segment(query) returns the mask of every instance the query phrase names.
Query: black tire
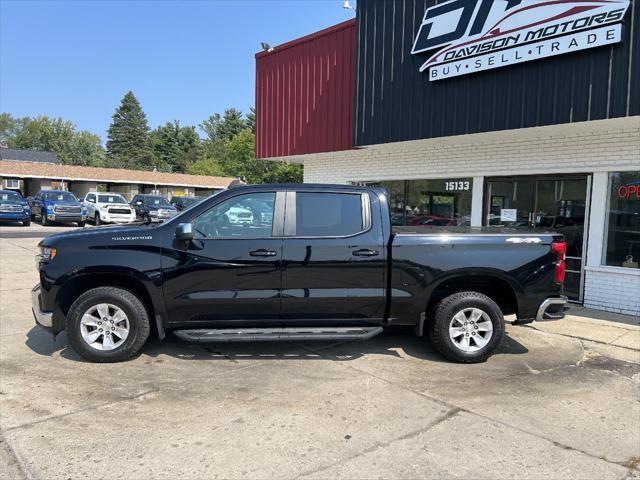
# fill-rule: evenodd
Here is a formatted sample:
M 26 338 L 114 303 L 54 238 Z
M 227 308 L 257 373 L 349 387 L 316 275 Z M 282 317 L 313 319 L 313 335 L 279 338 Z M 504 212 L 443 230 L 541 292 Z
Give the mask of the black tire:
M 84 358 L 92 362 L 105 363 L 120 362 L 131 358 L 138 354 L 148 339 L 150 329 L 148 313 L 144 305 L 138 297 L 128 290 L 114 287 L 99 287 L 88 291 L 78 297 L 69 309 L 66 320 L 66 334 L 74 350 Z M 99 303 L 108 303 L 114 305 L 123 310 L 129 319 L 130 331 L 123 344 L 112 350 L 99 350 L 92 347 L 83 339 L 80 327 L 80 322 L 85 312 Z
M 77 222 L 78 227 L 85 227 L 86 223 L 85 221 L 79 221 L 81 222 Z
M 94 225 L 97 226 L 101 225 L 102 224 L 100 214 L 97 212 L 96 211 L 94 218 Z
M 25 228 L 26 227 L 30 226 L 31 222 L 31 220 L 25 220 L 27 221 L 23 221 L 22 224 Z
M 41 213 L 41 225 L 44 226 L 49 226 L 50 224 L 50 223 L 45 213 Z
M 147 214 L 145 214 L 142 218 L 142 219 L 145 224 L 149 224 L 151 223 L 151 219 L 149 215 Z
M 36 215 L 32 213 L 31 216 L 31 221 L 34 222 L 35 222 L 36 218 Z
M 474 291 L 466 291 L 453 294 L 440 301 L 433 310 L 429 327 L 430 338 L 435 347 L 443 356 L 452 361 L 460 363 L 476 363 L 483 362 L 494 353 L 501 344 L 504 337 L 505 328 L 504 317 L 498 305 L 491 299 L 485 295 Z M 488 343 L 478 350 L 470 352 L 464 351 L 455 345 L 449 334 L 450 325 L 455 315 L 469 308 L 476 308 L 486 313 L 491 321 L 493 331 Z M 472 330 L 472 335 L 476 334 Z

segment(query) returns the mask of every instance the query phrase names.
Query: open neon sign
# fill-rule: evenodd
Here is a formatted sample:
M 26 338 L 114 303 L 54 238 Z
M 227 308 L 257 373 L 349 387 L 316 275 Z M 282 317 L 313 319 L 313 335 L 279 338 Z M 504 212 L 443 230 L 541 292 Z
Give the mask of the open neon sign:
M 625 185 L 619 185 L 617 188 L 617 194 L 619 198 L 626 199 L 636 199 L 640 200 L 640 180 L 630 182 Z

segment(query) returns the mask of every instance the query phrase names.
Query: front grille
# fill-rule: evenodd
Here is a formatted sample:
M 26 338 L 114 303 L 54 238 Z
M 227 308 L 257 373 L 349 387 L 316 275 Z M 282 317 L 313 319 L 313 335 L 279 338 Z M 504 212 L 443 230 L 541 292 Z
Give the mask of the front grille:
M 112 208 L 108 210 L 110 214 L 130 214 L 131 212 L 131 210 L 130 209 L 122 208 Z
M 81 212 L 81 207 L 69 206 L 56 206 L 54 207 L 54 211 L 55 213 L 76 214 L 80 214 Z
M 5 213 L 19 213 L 23 211 L 23 207 L 19 205 L 0 205 L 0 212 Z
M 251 218 L 252 214 L 250 213 L 239 213 L 236 215 L 240 218 Z

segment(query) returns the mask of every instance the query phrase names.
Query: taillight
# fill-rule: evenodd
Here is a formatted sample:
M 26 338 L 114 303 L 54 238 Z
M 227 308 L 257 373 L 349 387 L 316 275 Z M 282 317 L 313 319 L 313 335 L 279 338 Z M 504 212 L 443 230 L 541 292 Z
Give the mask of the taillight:
M 557 255 L 557 259 L 555 271 L 555 281 L 558 283 L 564 283 L 565 279 L 566 265 L 566 256 L 567 246 L 566 242 L 562 241 L 554 241 L 551 245 L 551 250 Z

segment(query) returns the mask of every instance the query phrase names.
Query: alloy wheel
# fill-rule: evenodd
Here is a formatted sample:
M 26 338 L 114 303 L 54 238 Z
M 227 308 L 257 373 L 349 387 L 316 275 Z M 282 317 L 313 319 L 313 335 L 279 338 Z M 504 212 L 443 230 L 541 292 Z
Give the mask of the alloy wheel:
M 452 319 L 449 326 L 449 336 L 454 345 L 459 349 L 468 353 L 479 351 L 487 345 L 493 335 L 493 324 L 488 314 L 484 311 L 475 307 L 470 307 L 462 310 L 455 314 Z
M 100 303 L 89 308 L 83 315 L 80 322 L 80 329 L 83 340 L 91 347 L 97 350 L 112 350 L 118 348 L 124 343 L 130 332 L 130 324 L 127 316 L 123 310 L 112 304 L 104 303 Z

